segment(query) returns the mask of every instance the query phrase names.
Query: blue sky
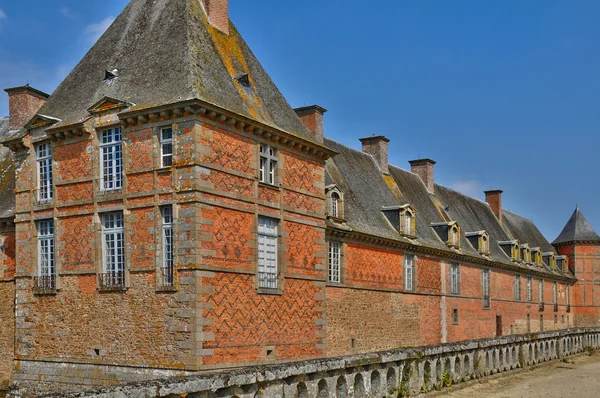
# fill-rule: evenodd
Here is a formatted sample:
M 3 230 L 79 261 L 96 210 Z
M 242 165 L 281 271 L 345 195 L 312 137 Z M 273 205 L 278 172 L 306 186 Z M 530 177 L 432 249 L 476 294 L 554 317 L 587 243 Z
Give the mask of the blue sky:
M 230 0 L 231 18 L 291 105 L 295 107 L 316 103 L 328 109 L 324 125 L 328 136 L 358 149 L 358 137 L 380 133 L 390 138 L 390 162 L 407 169 L 409 160 L 423 156 L 436 160 L 436 181 L 482 199 L 484 189 L 504 189 L 504 207 L 534 220 L 548 239 L 554 240 L 578 203 L 593 226 L 600 231 L 600 209 L 595 200 L 600 194 L 597 160 L 600 119 L 600 53 L 597 48 L 600 41 L 600 1 L 507 0 L 494 2 L 474 0 L 448 1 L 415 0 L 411 1 L 306 0 L 300 1 L 263 0 L 257 1 Z M 0 88 L 28 84 L 51 93 L 126 4 L 127 0 L 82 1 L 0 0 Z M 0 96 L 0 114 L 8 114 L 6 96 Z

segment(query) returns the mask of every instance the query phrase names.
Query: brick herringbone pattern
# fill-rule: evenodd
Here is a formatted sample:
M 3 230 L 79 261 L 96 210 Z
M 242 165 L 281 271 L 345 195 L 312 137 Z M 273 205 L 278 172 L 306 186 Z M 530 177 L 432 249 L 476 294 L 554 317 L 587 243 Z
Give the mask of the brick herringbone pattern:
M 253 157 L 252 152 L 253 146 L 251 141 L 246 138 L 232 135 L 222 130 L 214 128 L 212 138 L 203 137 L 201 141 L 202 145 L 212 148 L 212 152 L 208 155 L 204 155 L 202 161 L 240 172 L 254 174 L 252 162 Z
M 213 170 L 207 175 L 203 175 L 203 179 L 207 180 L 213 184 L 215 189 L 231 193 L 245 195 L 243 196 L 252 197 L 254 193 L 253 186 L 254 185 L 253 180 Z
M 286 241 L 286 249 L 287 271 L 294 274 L 316 276 L 321 276 L 322 271 L 315 269 L 319 259 L 315 256 L 316 251 L 325 249 L 320 245 L 316 244 L 315 241 L 323 238 L 322 234 L 317 231 L 314 227 L 302 224 L 290 222 L 286 222 L 285 229 L 288 234 Z
M 53 157 L 57 166 L 57 172 L 61 179 L 65 181 L 81 178 L 91 177 L 91 172 L 90 153 L 88 150 L 89 140 L 82 141 L 58 146 L 54 149 Z
M 83 182 L 81 183 L 73 184 L 57 186 L 56 188 L 56 194 L 58 203 L 66 203 L 87 200 L 93 196 L 93 182 Z
M 285 163 L 284 184 L 316 194 L 323 194 L 315 185 L 315 181 L 320 181 L 319 176 L 315 175 L 315 170 L 320 167 L 315 163 L 288 153 L 285 158 Z
M 135 216 L 135 221 L 132 223 L 136 226 L 130 230 L 131 236 L 131 258 L 133 267 L 150 267 L 154 266 L 155 249 L 154 238 L 155 240 L 154 229 L 154 220 L 153 209 L 141 209 L 139 210 L 133 210 L 131 214 Z
M 137 174 L 129 175 L 127 179 L 127 188 L 128 192 L 133 193 L 150 192 L 154 190 L 154 181 L 152 173 L 144 173 L 142 174 Z
M 153 154 L 152 133 L 152 129 L 145 129 L 143 130 L 130 132 L 128 135 L 128 143 L 127 148 L 129 156 L 128 157 L 128 171 L 133 171 L 152 168 L 153 166 Z
M 68 217 L 60 221 L 61 229 L 64 231 L 62 236 L 58 237 L 60 241 L 64 242 L 63 257 L 63 270 L 71 270 L 94 269 L 93 259 L 94 233 L 89 231 L 89 226 L 92 225 L 92 216 L 89 215 L 85 216 L 80 216 Z
M 284 201 L 286 205 L 295 209 L 300 209 L 305 210 L 311 212 L 316 212 L 322 209 L 323 206 L 318 203 L 316 199 L 307 195 L 301 194 L 294 192 L 289 191 L 285 191 L 284 196 Z
M 249 242 L 254 239 L 254 219 L 251 214 L 239 212 L 223 208 L 216 208 L 203 211 L 203 217 L 213 219 L 212 225 L 204 225 L 202 230 L 214 234 L 214 240 L 203 243 L 203 248 L 210 250 L 214 250 L 214 256 L 204 256 L 204 260 L 206 264 L 251 269 L 252 265 L 248 258 L 255 253 L 253 249 L 249 247 Z
M 212 319 L 213 325 L 205 327 L 205 331 L 214 333 L 215 341 L 205 342 L 205 347 L 214 349 L 214 356 L 205 358 L 206 363 L 221 363 L 242 362 L 250 360 L 261 360 L 261 350 L 263 346 L 275 345 L 281 356 L 292 357 L 296 355 L 304 357 L 318 355 L 316 345 L 319 341 L 315 334 L 319 327 L 315 323 L 315 319 L 321 317 L 316 308 L 323 303 L 314 299 L 319 290 L 312 281 L 306 281 L 289 279 L 285 281 L 285 287 L 282 296 L 264 295 L 256 294 L 253 275 L 219 273 L 213 278 L 207 278 L 204 283 L 214 287 L 214 293 L 206 297 L 206 302 L 212 304 L 214 308 L 203 310 L 203 317 Z

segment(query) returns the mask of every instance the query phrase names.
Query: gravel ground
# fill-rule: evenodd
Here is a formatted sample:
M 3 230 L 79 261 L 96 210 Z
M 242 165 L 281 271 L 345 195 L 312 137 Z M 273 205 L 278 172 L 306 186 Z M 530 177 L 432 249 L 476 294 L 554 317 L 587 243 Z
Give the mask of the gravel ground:
M 591 398 L 600 397 L 600 352 L 592 355 L 584 355 L 571 359 L 566 362 L 556 362 L 550 365 L 517 373 L 504 377 L 493 379 L 442 395 L 444 397 L 511 398 L 560 398 L 564 397 Z

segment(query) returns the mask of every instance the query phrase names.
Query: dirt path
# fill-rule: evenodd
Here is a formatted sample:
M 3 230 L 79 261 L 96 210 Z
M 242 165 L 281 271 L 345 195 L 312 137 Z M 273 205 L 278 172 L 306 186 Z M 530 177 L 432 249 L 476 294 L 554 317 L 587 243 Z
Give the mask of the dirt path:
M 551 365 L 542 367 L 487 381 L 477 384 L 443 395 L 443 397 L 507 398 L 560 398 L 564 397 L 591 398 L 600 397 L 600 353 L 596 353 L 592 356 L 586 355 L 571 359 L 567 362 L 557 362 Z

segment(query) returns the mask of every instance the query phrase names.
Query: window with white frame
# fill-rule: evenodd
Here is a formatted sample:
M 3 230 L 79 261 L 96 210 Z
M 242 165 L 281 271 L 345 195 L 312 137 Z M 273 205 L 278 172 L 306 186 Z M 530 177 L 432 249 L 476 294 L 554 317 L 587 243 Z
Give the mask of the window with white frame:
M 405 290 L 410 291 L 414 290 L 415 273 L 414 266 L 414 255 L 406 254 L 404 262 L 404 286 Z
M 45 202 L 53 200 L 52 163 L 52 158 L 51 143 L 44 143 L 36 146 L 37 163 L 37 198 L 39 202 Z
M 259 288 L 276 289 L 278 285 L 278 222 L 276 219 L 260 216 L 258 218 L 258 282 Z
M 55 264 L 55 251 L 54 228 L 54 224 L 53 220 L 45 220 L 37 222 L 38 236 L 38 276 L 36 289 L 55 289 L 55 277 L 56 273 Z
M 413 226 L 413 213 L 408 209 L 407 209 L 402 213 L 403 219 L 403 233 L 406 235 L 414 235 Z
M 543 304 L 544 300 L 543 284 L 543 280 L 541 279 L 539 280 L 538 281 L 538 298 L 539 304 Z
M 112 190 L 121 189 L 123 180 L 122 175 L 123 168 L 122 161 L 122 129 L 119 127 L 102 131 L 100 139 L 101 159 L 101 190 L 107 191 Z
M 339 217 L 339 204 L 340 198 L 338 193 L 334 192 L 331 195 L 331 208 L 332 216 L 335 217 Z
M 341 246 L 340 242 L 332 241 L 329 244 L 329 266 L 328 273 L 330 282 L 339 283 L 340 281 L 340 274 L 341 252 Z
M 555 306 L 558 302 L 558 286 L 557 282 L 554 282 L 553 285 L 553 304 L 555 304 Z
M 161 156 L 161 167 L 168 167 L 172 166 L 173 160 L 173 134 L 172 128 L 165 128 L 161 130 L 160 140 Z
M 526 285 L 526 289 L 527 301 L 532 301 L 532 284 L 533 279 L 530 275 L 529 277 L 528 275 Z
M 460 268 L 458 263 L 451 263 L 450 266 L 450 278 L 451 294 L 460 294 Z
M 514 284 L 514 296 L 515 300 L 521 300 L 521 279 L 520 275 L 515 275 Z
M 483 304 L 484 308 L 490 308 L 490 270 L 488 269 L 483 269 L 482 272 L 482 286 L 483 300 Z
M 107 288 L 124 286 L 125 256 L 124 249 L 124 221 L 122 212 L 107 213 L 102 215 L 102 235 L 103 257 L 103 269 L 104 273 L 102 282 L 103 286 Z
M 271 146 L 264 144 L 266 145 L 260 145 L 260 182 L 261 182 L 273 185 L 275 184 L 275 172 L 277 165 L 277 160 L 276 156 L 275 151 Z
M 162 257 L 163 261 L 162 266 L 162 285 L 170 287 L 174 286 L 174 254 L 173 241 L 174 243 L 173 234 L 173 205 L 168 205 L 161 208 L 162 228 L 162 249 L 163 247 Z

